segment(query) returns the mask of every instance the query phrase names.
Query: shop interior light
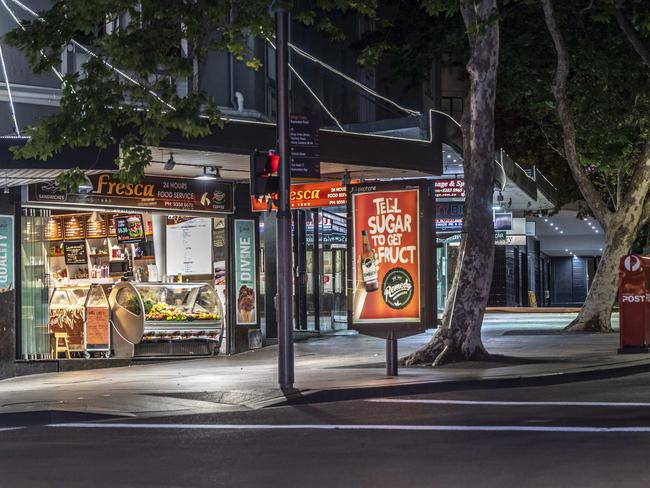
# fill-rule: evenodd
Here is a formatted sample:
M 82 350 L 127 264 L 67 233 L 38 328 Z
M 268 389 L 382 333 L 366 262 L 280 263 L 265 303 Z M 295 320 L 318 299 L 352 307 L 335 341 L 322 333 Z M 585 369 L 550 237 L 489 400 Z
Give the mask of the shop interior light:
M 492 208 L 492 210 L 501 210 L 501 206 L 499 205 L 493 205 Z
M 220 179 L 220 168 L 216 167 L 203 167 L 203 174 L 195 177 L 194 179 L 208 181 L 212 181 Z

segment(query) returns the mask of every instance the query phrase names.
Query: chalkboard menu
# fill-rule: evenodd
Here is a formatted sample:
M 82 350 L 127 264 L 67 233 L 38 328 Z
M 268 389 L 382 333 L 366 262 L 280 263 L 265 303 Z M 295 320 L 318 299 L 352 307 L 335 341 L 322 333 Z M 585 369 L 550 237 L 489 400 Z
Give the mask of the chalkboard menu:
M 107 236 L 107 225 L 105 220 L 102 218 L 92 223 L 89 219 L 86 223 L 86 237 L 90 239 L 95 238 L 103 238 Z
M 130 215 L 114 217 L 118 242 L 124 244 L 146 242 L 142 215 L 138 214 L 132 214 Z
M 84 227 L 84 223 L 85 217 L 73 217 L 75 216 L 65 218 L 63 227 L 64 235 L 65 240 L 70 240 L 83 239 L 85 236 Z
M 78 265 L 87 264 L 86 241 L 66 241 L 64 243 L 64 247 L 65 265 Z
M 51 217 L 48 221 L 45 227 L 45 240 L 49 241 L 56 240 L 63 240 L 63 224 L 62 219 Z

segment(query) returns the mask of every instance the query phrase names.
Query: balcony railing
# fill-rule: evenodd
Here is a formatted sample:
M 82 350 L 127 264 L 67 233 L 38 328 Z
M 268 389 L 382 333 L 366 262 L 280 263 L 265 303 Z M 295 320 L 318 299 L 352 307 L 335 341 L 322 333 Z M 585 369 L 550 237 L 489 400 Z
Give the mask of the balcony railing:
M 550 201 L 556 204 L 559 202 L 558 189 L 534 166 L 534 177 L 537 185 L 537 189 Z

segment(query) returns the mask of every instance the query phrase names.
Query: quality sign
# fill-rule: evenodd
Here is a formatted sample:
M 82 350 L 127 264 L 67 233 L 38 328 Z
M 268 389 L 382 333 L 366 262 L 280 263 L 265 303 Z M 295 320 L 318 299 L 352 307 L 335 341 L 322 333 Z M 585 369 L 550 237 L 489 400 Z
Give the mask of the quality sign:
M 13 289 L 14 277 L 14 216 L 0 216 L 0 292 L 5 292 Z

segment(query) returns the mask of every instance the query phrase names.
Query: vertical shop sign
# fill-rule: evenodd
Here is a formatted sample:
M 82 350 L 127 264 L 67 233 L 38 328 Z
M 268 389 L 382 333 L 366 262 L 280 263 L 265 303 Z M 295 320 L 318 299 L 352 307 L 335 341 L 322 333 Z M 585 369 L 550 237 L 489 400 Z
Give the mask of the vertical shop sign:
M 256 300 L 257 296 L 256 275 L 256 254 L 255 231 L 255 221 L 235 219 L 234 224 L 235 256 L 235 288 L 237 295 L 237 311 L 236 324 L 241 325 L 257 324 L 257 315 Z
M 353 323 L 394 324 L 399 328 L 398 324 L 421 321 L 420 234 L 420 187 L 408 189 L 360 192 L 352 193 L 353 243 Z
M 319 137 L 320 121 L 318 116 L 314 115 L 291 114 L 290 119 L 291 164 L 291 178 L 320 178 L 320 148 Z
M 5 292 L 13 289 L 14 281 L 14 268 L 13 264 L 14 258 L 14 240 L 13 236 L 14 230 L 14 216 L 0 216 L 0 292 Z

